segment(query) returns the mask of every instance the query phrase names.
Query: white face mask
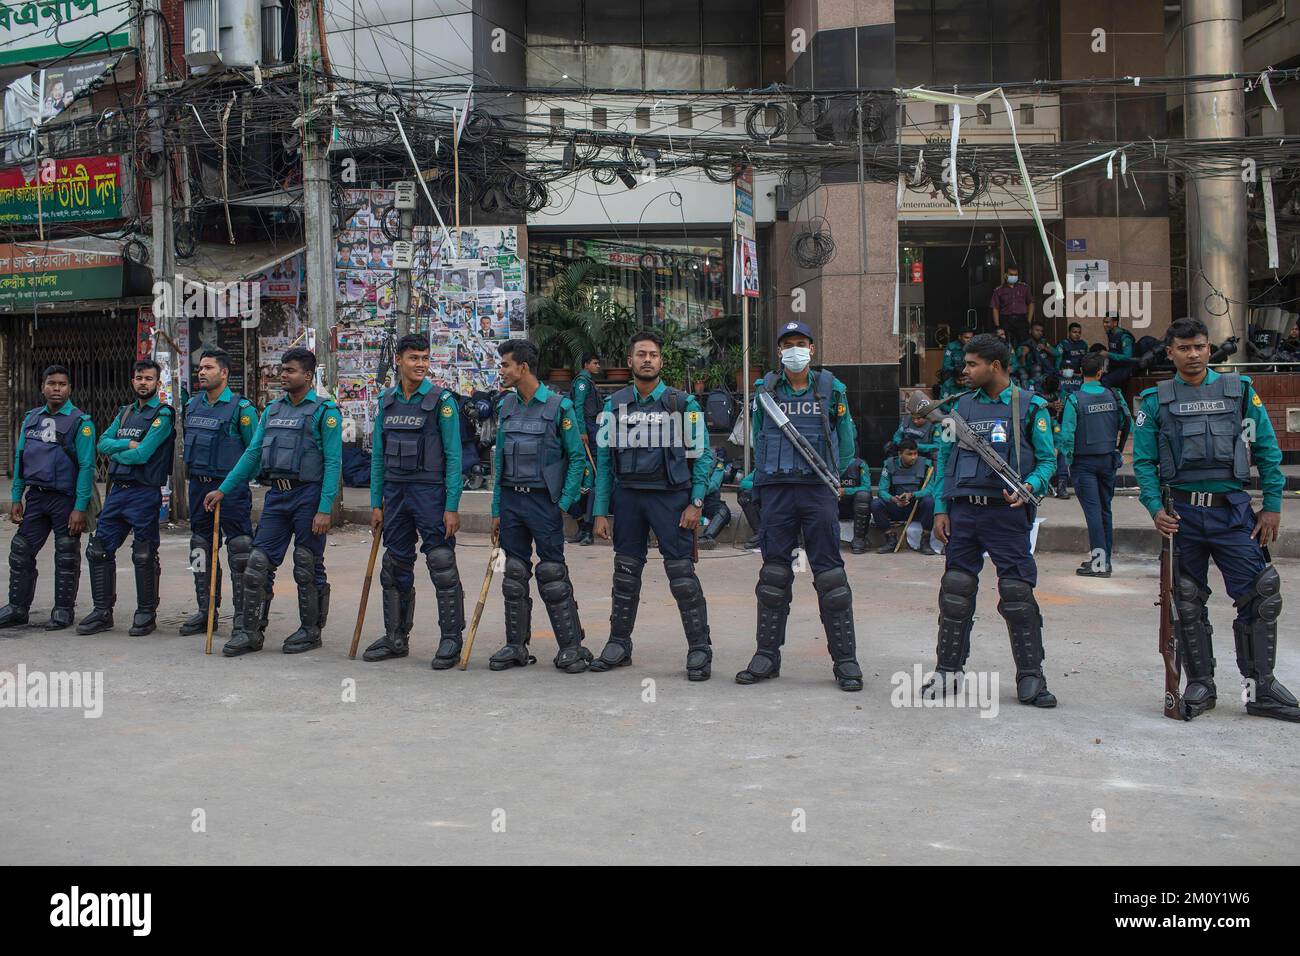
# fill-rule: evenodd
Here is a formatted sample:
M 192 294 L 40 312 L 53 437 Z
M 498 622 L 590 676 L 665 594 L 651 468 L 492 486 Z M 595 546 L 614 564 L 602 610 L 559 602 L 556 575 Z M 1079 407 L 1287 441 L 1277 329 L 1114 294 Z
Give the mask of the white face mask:
M 781 354 L 781 360 L 784 367 L 795 372 L 803 371 L 810 364 L 811 352 L 809 348 L 792 346 L 784 349 Z
M 1018 282 L 1019 276 L 1017 275 L 1007 275 L 1007 284 L 1013 285 Z

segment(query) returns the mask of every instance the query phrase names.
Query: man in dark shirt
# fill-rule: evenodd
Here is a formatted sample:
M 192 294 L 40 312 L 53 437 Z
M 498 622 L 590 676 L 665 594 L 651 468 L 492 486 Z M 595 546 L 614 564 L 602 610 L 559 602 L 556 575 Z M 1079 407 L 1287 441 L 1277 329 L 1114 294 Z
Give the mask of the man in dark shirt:
M 1013 350 L 1028 337 L 1030 324 L 1033 319 L 1035 306 L 1032 292 L 1027 285 L 1020 284 L 1019 270 L 1014 264 L 1007 268 L 1006 281 L 994 290 L 990 303 L 991 312 L 994 328 L 1003 327 Z

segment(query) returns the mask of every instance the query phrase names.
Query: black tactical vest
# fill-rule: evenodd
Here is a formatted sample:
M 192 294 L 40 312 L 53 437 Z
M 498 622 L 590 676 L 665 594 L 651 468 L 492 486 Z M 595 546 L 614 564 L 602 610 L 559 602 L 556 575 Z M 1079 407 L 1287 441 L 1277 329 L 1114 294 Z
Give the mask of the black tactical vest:
M 1116 450 L 1124 414 L 1120 404 L 1123 400 L 1112 390 L 1101 393 L 1080 390 L 1075 396 L 1076 407 L 1075 456 L 1092 455 L 1107 455 Z
M 759 387 L 773 398 L 799 434 L 805 438 L 833 474 L 838 471 L 839 451 L 837 434 L 831 426 L 830 405 L 832 400 L 833 374 L 824 369 L 810 374 L 813 387 L 801 397 L 791 397 L 787 387 L 779 387 L 780 379 L 776 372 L 768 373 Z M 769 415 L 764 415 L 756 446 L 754 484 L 789 483 L 819 484 L 821 479 Z
M 295 406 L 287 396 L 273 402 L 267 409 L 264 420 L 260 467 L 262 478 L 267 480 L 282 479 L 317 482 L 322 480 L 324 467 L 323 451 L 312 433 L 314 414 L 327 402 L 319 396 Z
M 1163 483 L 1236 480 L 1244 483 L 1250 476 L 1249 450 L 1242 433 L 1244 386 L 1237 372 L 1219 375 L 1215 381 L 1192 386 L 1171 378 L 1158 383 L 1160 478 Z
M 910 467 L 903 465 L 900 457 L 893 457 L 888 464 L 890 479 L 890 494 L 895 495 L 901 495 L 907 493 L 915 493 L 924 485 L 926 471 L 929 466 L 928 461 L 919 455 Z
M 568 463 L 559 434 L 561 406 L 561 396 L 551 393 L 545 402 L 523 404 L 516 393 L 510 392 L 501 402 L 497 440 L 502 443 L 503 474 L 498 478 L 500 485 L 547 489 L 553 502 L 558 501 L 562 493 Z
M 620 487 L 632 489 L 681 491 L 691 486 L 691 470 L 686 443 L 688 424 L 685 419 L 686 396 L 678 390 L 666 387 L 657 399 L 648 403 L 639 403 L 635 385 L 629 385 L 615 393 L 610 400 L 614 417 L 609 434 L 615 474 Z
M 443 483 L 445 479 L 445 457 L 439 422 L 439 404 L 446 393 L 430 388 L 417 403 L 399 401 L 400 384 L 384 394 L 381 400 L 381 440 L 385 482 L 428 483 Z
M 244 452 L 244 445 L 236 424 L 241 413 L 240 396 L 234 395 L 229 403 L 214 405 L 206 404 L 204 395 L 193 396 L 185 407 L 183 457 L 192 477 L 224 478 L 235 466 Z
M 69 495 L 75 494 L 79 468 L 75 451 L 75 435 L 82 421 L 88 417 L 84 413 L 52 414 L 43 406 L 29 411 L 24 418 L 23 426 L 24 442 L 18 463 L 18 476 L 29 484 L 54 489 Z
M 109 477 L 116 482 L 137 484 L 146 486 L 161 487 L 172 474 L 173 454 L 176 434 L 174 426 L 170 431 L 167 439 L 160 444 L 145 463 L 138 465 L 124 465 L 110 458 Z M 156 422 L 159 428 L 165 427 L 163 413 L 174 414 L 170 405 L 146 406 L 142 409 L 136 401 L 119 411 L 116 438 L 142 442 Z
M 1010 406 L 1001 402 L 992 403 L 975 401 L 978 393 L 967 394 L 958 400 L 956 410 L 974 432 L 985 438 L 1003 459 L 1024 479 L 1035 467 L 1036 461 L 1031 439 L 1031 431 L 1038 406 L 1032 400 L 1032 393 L 1021 391 L 1022 419 L 1020 427 L 1019 463 L 1015 449 Z M 943 492 L 945 498 L 964 496 L 998 496 L 1008 486 L 976 453 L 957 444 L 947 458 Z

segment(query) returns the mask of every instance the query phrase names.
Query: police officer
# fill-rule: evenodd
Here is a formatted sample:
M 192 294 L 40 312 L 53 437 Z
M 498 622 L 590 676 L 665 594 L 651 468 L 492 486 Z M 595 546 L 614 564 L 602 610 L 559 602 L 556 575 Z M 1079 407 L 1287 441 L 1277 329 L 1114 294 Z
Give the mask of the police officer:
M 595 378 L 602 368 L 599 359 L 594 353 L 588 353 L 583 356 L 581 369 L 576 377 L 570 393 L 570 400 L 581 425 L 580 436 L 590 469 L 596 470 L 596 436 L 602 403 L 595 385 Z M 582 510 L 576 533 L 568 542 L 582 546 L 589 546 L 594 542 L 592 537 L 596 476 L 592 473 L 588 490 L 579 506 Z
M 1070 471 L 1088 529 L 1090 556 L 1075 572 L 1081 576 L 1110 577 L 1113 548 L 1112 502 L 1115 486 L 1115 475 L 1123 460 L 1122 451 L 1131 430 L 1132 423 L 1127 404 L 1119 390 L 1102 387 L 1100 380 L 1106 368 L 1106 356 L 1101 353 L 1089 353 L 1081 360 L 1082 386 L 1066 398 L 1060 429 L 1060 447 Z
M 1108 388 L 1122 388 L 1135 372 L 1137 366 L 1133 356 L 1135 348 L 1135 339 L 1131 332 L 1121 327 L 1119 317 L 1108 314 L 1102 321 L 1107 340 L 1106 344 L 1109 369 L 1102 379 L 1101 384 Z
M 734 472 L 734 468 L 729 464 L 724 448 L 714 448 L 712 455 L 713 464 L 705 491 L 700 522 L 702 529 L 699 535 L 699 546 L 704 549 L 712 549 L 724 529 L 730 524 L 732 516 L 730 508 L 722 498 L 721 491 L 723 485 Z
M 964 370 L 964 346 L 974 334 L 972 330 L 966 329 L 958 333 L 957 338 L 948 342 L 945 348 L 940 372 L 939 391 L 941 396 L 954 393 L 959 390 L 959 382 Z
M 760 547 L 761 511 L 754 486 L 754 471 L 752 470 L 743 477 L 738 485 L 737 502 L 751 531 L 751 536 L 742 546 L 747 550 L 754 550 Z
M 506 557 L 502 587 L 505 609 L 506 644 L 491 656 L 489 668 L 499 671 L 536 662 L 529 652 L 532 602 L 529 591 L 534 546 L 539 560 L 536 569 L 539 593 L 546 606 L 559 649 L 553 664 L 569 674 L 586 671 L 593 655 L 582 643 L 584 636 L 564 555 L 562 515 L 578 498 L 585 458 L 572 403 L 541 384 L 536 375 L 539 360 L 537 347 L 527 340 L 511 339 L 498 346 L 502 387 L 515 390 L 499 401 L 497 442 L 494 452 L 493 532 L 498 534 Z
M 713 465 L 703 413 L 694 397 L 662 383 L 662 337 L 644 329 L 630 338 L 628 361 L 635 381 L 608 398 L 602 411 L 598 447 L 595 534 L 615 544 L 609 640 L 591 669 L 599 673 L 632 664 L 632 640 L 650 531 L 655 534 L 671 592 L 676 600 L 688 644 L 687 678 L 695 682 L 710 678 L 712 655 L 705 597 L 694 568 L 694 539 Z
M 1034 390 L 1046 402 L 1051 416 L 1053 440 L 1056 447 L 1056 470 L 1053 486 L 1050 490 L 1054 497 L 1067 500 L 1070 498 L 1069 484 L 1070 476 L 1061 444 L 1061 422 L 1064 412 L 1064 400 L 1060 391 L 1061 381 L 1056 373 L 1052 372 L 1046 375 Z
M 1021 382 L 1027 388 L 1038 390 L 1046 377 L 1056 372 L 1059 353 L 1044 337 L 1044 327 L 1041 321 L 1036 320 L 1030 325 L 1029 336 L 1018 349 Z
M 36 558 L 52 530 L 55 536 L 55 601 L 45 630 L 58 630 L 72 625 L 81 567 L 80 535 L 87 528 L 87 513 L 93 493 L 95 454 L 95 431 L 90 415 L 76 408 L 71 401 L 70 371 L 63 365 L 50 365 L 42 374 L 44 405 L 27 412 L 16 443 L 10 519 L 20 527 L 11 542 L 9 603 L 0 610 L 0 628 L 26 625 L 37 579 Z
M 877 498 L 871 503 L 871 514 L 877 526 L 885 535 L 885 544 L 876 553 L 883 554 L 893 553 L 898 542 L 898 535 L 890 529 L 893 521 L 906 522 L 915 505 L 915 520 L 921 520 L 923 534 L 918 552 L 928 555 L 936 554 L 929 542 L 934 513 L 934 499 L 932 493 L 932 464 L 920 456 L 915 443 L 910 439 L 904 439 L 896 456 L 886 461 L 882 469 Z
M 908 439 L 913 441 L 921 456 L 932 463 L 938 451 L 938 443 L 937 439 L 938 423 L 931 422 L 926 418 L 904 414 L 891 440 L 885 447 L 885 454 L 887 458 L 897 454 L 903 440 Z
M 840 476 L 843 492 L 838 505 L 838 515 L 841 520 L 851 520 L 853 524 L 853 536 L 851 542 L 852 554 L 866 553 L 872 506 L 872 493 L 870 468 L 861 458 L 854 456 Z
M 370 486 L 372 532 L 382 534 L 386 549 L 381 570 L 385 635 L 367 648 L 362 659 L 376 661 L 407 656 L 415 606 L 414 571 L 416 534 L 420 535 L 421 547 L 436 593 L 440 639 L 431 667 L 436 670 L 450 669 L 459 659 L 465 620 L 464 596 L 454 553 L 462 485 L 459 403 L 449 390 L 436 388 L 429 378 L 430 347 L 427 335 L 407 334 L 397 341 L 394 354 L 399 383 L 381 395 L 374 423 Z
M 300 627 L 285 640 L 281 650 L 289 655 L 320 647 L 329 607 L 330 590 L 325 571 L 324 552 L 334 498 L 338 494 L 342 447 L 341 414 L 333 400 L 318 395 L 313 387 L 317 356 L 304 347 L 286 349 L 281 359 L 280 377 L 285 396 L 272 402 L 263 413 L 249 446 L 218 489 L 207 494 L 203 506 L 209 510 L 256 474 L 268 488 L 245 571 L 243 625 L 223 647 L 223 656 L 232 657 L 261 650 L 264 642 L 275 571 L 285 557 L 291 537 Z
M 1278 536 L 1284 480 L 1280 466 L 1282 455 L 1266 410 L 1247 377 L 1234 373 L 1221 374 L 1207 368 L 1212 348 L 1205 323 L 1190 317 L 1173 322 L 1165 336 L 1166 351 L 1176 370 L 1176 376 L 1142 392 L 1134 433 L 1134 469 L 1143 502 L 1161 535 L 1174 537 L 1179 575 L 1175 592 L 1182 658 L 1189 679 L 1181 699 L 1190 718 L 1215 707 L 1214 659 L 1208 611 L 1208 562 L 1212 556 L 1238 612 L 1233 625 L 1238 669 L 1247 682 L 1247 713 L 1300 722 L 1300 708 L 1295 697 L 1273 674 L 1277 649 L 1277 623 L 1282 607 L 1281 581 L 1266 549 Z M 1245 488 L 1253 456 L 1263 493 L 1262 511 L 1254 513 Z
M 1057 699 L 1048 691 L 1041 665 L 1044 657 L 1041 613 L 1035 599 L 1036 566 L 1028 544 L 1035 511 L 1008 493 L 1002 480 L 976 453 L 950 440 L 942 441 L 932 483 L 935 497 L 934 537 L 946 545 L 946 565 L 938 601 L 940 608 L 936 674 L 926 687 L 927 695 L 946 693 L 967 660 L 984 552 L 991 556 L 998 572 L 999 612 L 1006 621 L 1017 671 L 1017 696 L 1022 704 L 1053 708 Z M 1044 494 L 1055 470 L 1055 452 L 1048 409 L 1042 399 L 1011 384 L 1009 349 L 997 337 L 980 335 L 966 346 L 966 374 L 974 389 L 956 400 L 956 410 L 975 434 L 983 436 L 1021 478 L 1028 492 Z
M 197 609 L 179 628 L 180 635 L 190 635 L 206 631 L 211 573 L 218 575 L 215 591 L 219 608 L 221 589 L 219 556 L 212 554 L 213 514 L 200 506 L 207 494 L 215 489 L 240 459 L 255 432 L 255 411 L 249 399 L 235 395 L 228 386 L 230 368 L 229 357 L 222 349 L 206 350 L 199 359 L 198 376 L 200 392 L 187 403 L 184 414 L 183 453 L 188 473 L 188 500 L 192 503 L 190 553 L 194 574 Z M 232 634 L 242 627 L 243 578 L 252 544 L 251 493 L 246 483 L 237 488 L 222 502 L 220 536 L 225 540 L 230 564 L 233 612 Z
M 736 675 L 737 683 L 750 684 L 780 675 L 780 655 L 792 596 L 794 547 L 801 531 L 807 557 L 811 567 L 836 680 L 844 691 L 860 691 L 864 684 L 857 659 L 851 592 L 840 551 L 838 500 L 796 448 L 762 410 L 756 396 L 751 411 L 755 458 L 755 487 L 759 492 L 762 522 L 761 545 L 763 562 L 755 592 L 758 599 L 757 650 L 748 667 Z M 796 320 L 781 326 L 776 344 L 783 369 L 755 382 L 756 389 L 769 393 L 826 466 L 838 475 L 847 468 L 856 448 L 856 432 L 847 407 L 846 388 L 827 370 L 810 368 L 815 346 L 809 326 Z
M 1071 322 L 1068 327 L 1067 338 L 1058 343 L 1056 350 L 1058 357 L 1057 367 L 1061 381 L 1061 392 L 1066 395 L 1081 388 L 1083 357 L 1089 354 L 1089 344 L 1083 339 L 1082 326 L 1077 322 Z
M 175 435 L 173 407 L 161 403 L 158 393 L 162 365 L 148 359 L 135 362 L 133 374 L 134 402 L 123 407 L 98 442 L 98 451 L 108 456 L 111 487 L 86 550 L 94 609 L 78 624 L 77 633 L 87 635 L 114 627 L 112 614 L 116 598 L 116 552 L 128 533 L 133 533 L 132 559 L 135 570 L 137 605 L 129 635 L 144 636 L 155 630 L 161 569 L 158 556 L 161 489 L 171 475 Z

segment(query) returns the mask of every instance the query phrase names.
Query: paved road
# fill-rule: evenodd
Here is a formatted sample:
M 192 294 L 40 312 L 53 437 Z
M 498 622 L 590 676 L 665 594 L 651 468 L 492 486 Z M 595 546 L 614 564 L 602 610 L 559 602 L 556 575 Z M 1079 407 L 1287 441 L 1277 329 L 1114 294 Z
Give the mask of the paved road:
M 368 546 L 368 535 L 354 528 L 332 536 L 327 558 L 334 589 L 334 613 L 323 650 L 287 658 L 277 648 L 295 624 L 290 575 L 280 576 L 266 651 L 234 661 L 201 654 L 201 637 L 128 638 L 123 630 L 88 638 L 23 629 L 0 639 L 0 672 L 103 671 L 103 716 L 88 720 L 76 709 L 0 709 L 0 840 L 6 862 L 72 863 L 567 862 L 732 863 L 1282 863 L 1300 841 L 1299 726 L 1247 717 L 1238 701 L 1228 603 L 1215 597 L 1221 707 L 1188 725 L 1160 717 L 1161 663 L 1155 649 L 1155 565 L 1123 560 L 1109 582 L 1074 578 L 1075 555 L 1044 556 L 1040 595 L 1048 623 L 1048 678 L 1062 705 L 1050 712 L 1016 704 L 1013 667 L 990 576 L 981 589 L 971 666 L 1001 679 L 992 706 L 940 710 L 895 706 L 916 665 L 931 665 L 939 558 L 849 556 L 867 689 L 845 695 L 832 682 L 809 577 L 799 575 L 782 678 L 744 688 L 730 680 L 751 652 L 756 556 L 724 550 L 705 554 L 701 573 L 710 601 L 717 656 L 713 681 L 694 685 L 683 679 L 684 644 L 660 564 L 648 565 L 633 667 L 608 674 L 564 675 L 549 666 L 555 647 L 539 600 L 535 608 L 537 666 L 491 674 L 485 660 L 501 641 L 500 591 L 494 589 L 469 672 L 428 669 L 434 646 L 432 590 L 422 575 L 415 653 L 405 661 L 370 664 L 345 659 Z M 573 548 L 573 574 L 590 642 L 598 651 L 607 628 L 609 550 Z M 164 537 L 164 618 L 174 626 L 193 598 L 182 571 L 188 538 Z M 1300 690 L 1300 630 L 1293 607 L 1285 612 L 1279 675 Z M 459 556 L 472 607 L 487 554 L 481 536 L 465 536 Z M 120 621 L 129 618 L 133 586 L 128 560 L 120 563 Z M 46 552 L 34 613 L 49 608 L 51 573 Z M 372 602 L 366 641 L 379 634 L 379 606 Z M 1300 563 L 1281 562 L 1284 580 L 1300 581 Z

